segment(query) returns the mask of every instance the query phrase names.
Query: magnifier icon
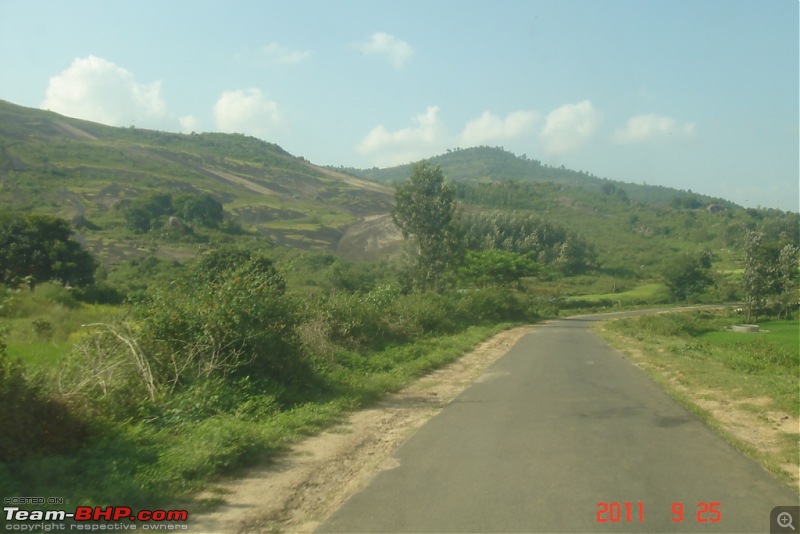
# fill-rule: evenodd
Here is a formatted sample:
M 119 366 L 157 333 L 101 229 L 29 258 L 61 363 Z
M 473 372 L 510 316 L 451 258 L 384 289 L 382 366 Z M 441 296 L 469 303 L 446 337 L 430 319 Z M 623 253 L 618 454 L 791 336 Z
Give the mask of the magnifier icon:
M 777 524 L 782 528 L 790 527 L 792 531 L 796 530 L 792 523 L 792 515 L 788 512 L 781 512 L 777 517 Z

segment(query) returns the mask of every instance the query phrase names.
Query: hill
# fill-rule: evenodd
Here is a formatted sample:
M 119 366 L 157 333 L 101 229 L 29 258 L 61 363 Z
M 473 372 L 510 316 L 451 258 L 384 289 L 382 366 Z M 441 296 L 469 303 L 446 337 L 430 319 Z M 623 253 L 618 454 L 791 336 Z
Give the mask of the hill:
M 333 252 L 350 226 L 387 213 L 392 200 L 392 188 L 314 165 L 274 144 L 243 135 L 211 133 L 185 135 L 139 129 L 111 127 L 0 101 L 0 209 L 44 212 L 78 222 L 78 238 L 101 260 L 113 262 L 151 252 L 165 258 L 183 258 L 194 253 L 198 244 L 209 241 L 262 240 L 297 248 Z M 145 234 L 133 232 L 125 225 L 124 212 L 133 200 L 155 194 L 207 194 L 223 205 L 226 223 L 221 230 L 196 232 L 185 235 L 165 235 L 157 230 Z
M 271 143 L 238 134 L 176 134 L 141 129 L 111 127 L 0 101 L 0 209 L 43 212 L 72 220 L 79 240 L 97 257 L 107 264 L 151 254 L 162 258 L 182 260 L 192 256 L 206 243 L 258 242 L 336 254 L 349 260 L 383 259 L 399 251 L 400 235 L 388 216 L 393 200 L 393 185 L 411 175 L 411 166 L 362 170 L 318 166 Z M 710 249 L 723 269 L 738 269 L 745 232 L 760 225 L 765 217 L 786 218 L 779 210 L 746 210 L 728 201 L 664 187 L 623 183 L 560 167 L 555 168 L 499 148 L 480 147 L 447 151 L 428 160 L 441 167 L 466 212 L 516 211 L 530 213 L 578 233 L 596 248 L 600 265 L 607 270 L 646 279 L 656 275 L 664 258 L 679 251 Z M 223 223 L 211 229 L 182 220 L 136 232 L 126 218 L 133 205 L 155 195 L 206 195 L 223 208 Z
M 457 196 L 466 210 L 488 213 L 500 211 L 531 212 L 548 221 L 559 224 L 579 234 L 596 247 L 600 265 L 609 272 L 646 279 L 656 277 L 665 259 L 682 251 L 707 249 L 713 252 L 720 268 L 729 271 L 739 269 L 745 232 L 761 226 L 764 220 L 784 221 L 787 227 L 798 224 L 796 215 L 774 210 L 745 209 L 727 200 L 661 186 L 624 183 L 561 167 L 556 168 L 524 156 L 517 156 L 501 148 L 477 147 L 452 150 L 429 159 L 431 164 L 440 166 L 447 179 L 455 187 Z M 358 177 L 389 184 L 398 183 L 410 174 L 411 164 L 384 169 L 337 169 Z
M 513 181 L 528 182 L 549 182 L 572 186 L 579 186 L 591 192 L 599 193 L 612 186 L 617 190 L 624 191 L 629 199 L 650 204 L 691 203 L 696 206 L 714 204 L 728 207 L 737 207 L 731 201 L 660 186 L 628 183 L 601 178 L 587 172 L 571 170 L 563 166 L 555 167 L 544 164 L 538 160 L 529 158 L 525 155 L 518 156 L 499 147 L 480 146 L 471 148 L 448 150 L 446 153 L 429 158 L 430 163 L 441 167 L 450 181 L 472 183 Z M 409 176 L 412 164 L 380 169 L 376 168 L 363 170 L 341 168 L 339 169 L 373 181 L 391 184 L 402 180 Z

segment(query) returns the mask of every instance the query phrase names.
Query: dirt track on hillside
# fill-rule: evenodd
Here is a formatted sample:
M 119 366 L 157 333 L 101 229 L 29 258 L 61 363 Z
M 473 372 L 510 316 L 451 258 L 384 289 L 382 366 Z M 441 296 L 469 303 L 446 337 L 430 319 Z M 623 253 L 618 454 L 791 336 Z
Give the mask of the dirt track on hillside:
M 362 487 L 380 470 L 391 468 L 391 455 L 415 430 L 436 414 L 482 374 L 483 370 L 506 353 L 515 342 L 534 327 L 527 326 L 513 329 L 498 334 L 452 364 L 423 378 L 400 392 L 391 395 L 374 407 L 353 413 L 342 423 L 316 436 L 307 439 L 292 447 L 289 452 L 270 465 L 253 469 L 240 478 L 220 483 L 198 498 L 203 499 L 220 499 L 225 502 L 212 512 L 194 515 L 190 523 L 191 531 L 196 533 L 249 532 L 310 532 L 347 499 Z

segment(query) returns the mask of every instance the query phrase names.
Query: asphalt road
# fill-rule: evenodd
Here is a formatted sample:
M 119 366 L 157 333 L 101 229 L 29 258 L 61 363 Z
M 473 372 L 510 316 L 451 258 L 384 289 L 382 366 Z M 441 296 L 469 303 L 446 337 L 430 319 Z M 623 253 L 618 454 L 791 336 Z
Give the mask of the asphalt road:
M 799 505 L 798 495 L 725 442 L 671 398 L 619 352 L 610 347 L 587 327 L 597 316 L 557 320 L 543 325 L 522 339 L 438 415 L 430 420 L 396 452 L 397 467 L 379 472 L 363 490 L 352 497 L 319 528 L 319 532 L 770 532 L 770 510 L 777 505 Z M 682 521 L 674 522 L 679 516 L 677 503 L 682 506 Z

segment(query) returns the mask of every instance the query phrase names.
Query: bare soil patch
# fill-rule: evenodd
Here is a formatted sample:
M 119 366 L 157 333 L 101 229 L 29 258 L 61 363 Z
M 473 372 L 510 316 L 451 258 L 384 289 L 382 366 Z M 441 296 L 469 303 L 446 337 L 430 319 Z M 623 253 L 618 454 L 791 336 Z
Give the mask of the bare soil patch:
M 389 396 L 374 407 L 353 413 L 344 422 L 317 435 L 299 442 L 287 453 L 269 465 L 252 469 L 240 478 L 220 482 L 197 498 L 221 500 L 221 504 L 211 512 L 194 514 L 190 523 L 192 532 L 220 533 L 225 532 L 310 532 L 382 469 L 392 469 L 392 453 L 429 419 L 435 415 L 479 377 L 488 366 L 505 354 L 518 339 L 532 330 L 532 325 L 505 331 L 482 343 L 475 349 L 447 367 L 431 373 L 398 393 Z
M 355 261 L 363 261 L 376 260 L 401 253 L 402 236 L 399 230 L 394 224 L 389 214 L 379 214 L 365 217 L 360 221 L 347 227 L 344 234 L 337 244 L 336 254 L 343 258 Z

